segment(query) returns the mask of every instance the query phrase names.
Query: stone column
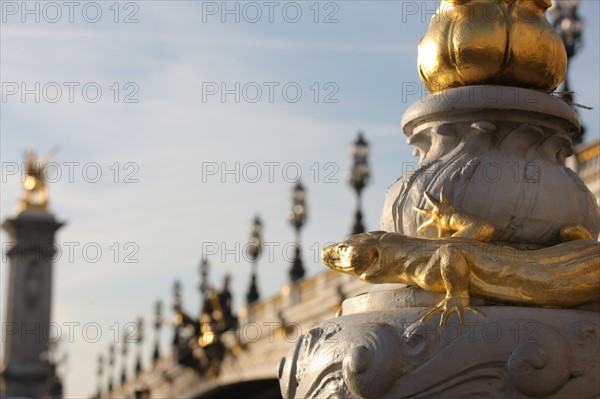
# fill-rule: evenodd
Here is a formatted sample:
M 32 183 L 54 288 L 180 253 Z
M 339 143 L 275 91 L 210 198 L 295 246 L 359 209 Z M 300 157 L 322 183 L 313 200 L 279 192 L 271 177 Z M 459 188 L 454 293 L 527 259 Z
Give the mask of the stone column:
M 46 212 L 25 211 L 12 218 L 7 219 L 2 226 L 9 234 L 10 238 L 7 254 L 9 261 L 9 277 L 6 321 L 3 327 L 4 355 L 2 375 L 3 385 L 1 394 L 10 397 L 25 397 L 38 398 L 43 396 L 50 371 L 50 366 L 47 360 L 49 334 L 52 330 L 50 324 L 53 260 L 57 254 L 54 236 L 56 232 L 63 224 L 56 221 L 53 215 Z

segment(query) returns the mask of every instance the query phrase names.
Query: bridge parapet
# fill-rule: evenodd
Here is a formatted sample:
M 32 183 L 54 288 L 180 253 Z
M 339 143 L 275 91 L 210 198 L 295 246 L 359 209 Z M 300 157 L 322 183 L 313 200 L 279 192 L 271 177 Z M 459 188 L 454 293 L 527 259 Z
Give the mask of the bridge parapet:
M 219 340 L 225 349 L 223 357 L 215 374 L 179 364 L 175 349 L 166 354 L 140 373 L 104 396 L 108 398 L 162 398 L 166 397 L 189 398 L 211 397 L 211 392 L 215 392 L 226 387 L 247 382 L 272 380 L 277 385 L 278 364 L 295 341 L 318 323 L 333 316 L 339 310 L 344 299 L 370 291 L 370 285 L 344 274 L 330 270 L 299 282 L 286 284 L 279 293 L 265 300 L 238 310 L 238 328 L 221 334 Z M 203 349 L 199 346 L 195 349 L 197 353 Z

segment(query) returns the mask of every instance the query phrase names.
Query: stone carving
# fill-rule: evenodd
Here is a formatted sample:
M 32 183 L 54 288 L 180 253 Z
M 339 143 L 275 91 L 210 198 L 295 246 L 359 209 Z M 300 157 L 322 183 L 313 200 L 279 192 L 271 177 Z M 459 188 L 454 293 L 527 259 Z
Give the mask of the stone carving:
M 557 310 L 502 307 L 485 307 L 490 317 L 487 321 L 475 321 L 468 316 L 465 326 L 451 323 L 452 328 L 441 333 L 430 323 L 412 323 L 420 308 L 405 309 L 401 314 L 394 310 L 383 311 L 330 320 L 311 330 L 297 341 L 280 365 L 280 377 L 283 398 L 396 398 L 469 397 L 517 398 L 534 397 L 570 397 L 593 398 L 600 394 L 599 367 L 598 363 L 600 331 L 598 314 L 582 311 L 567 315 Z M 388 320 L 389 324 L 375 320 Z
M 286 397 L 319 398 L 329 397 L 350 398 L 376 398 L 390 390 L 400 374 L 399 364 L 401 360 L 400 341 L 395 331 L 390 325 L 383 323 L 369 323 L 344 329 L 333 322 L 311 330 L 299 340 L 291 350 L 287 360 L 283 358 L 280 367 L 280 378 L 287 393 Z
M 578 224 L 584 227 L 596 238 L 600 232 L 600 217 L 594 196 L 576 174 L 564 165 L 564 158 L 572 154 L 571 134 L 578 130 L 577 119 L 572 110 L 559 100 L 543 93 L 514 88 L 501 88 L 491 102 L 482 86 L 456 89 L 428 97 L 424 104 L 417 104 L 406 112 L 403 123 L 410 144 L 415 146 L 421 160 L 415 169 L 406 173 L 388 189 L 381 219 L 381 229 L 407 235 L 433 238 L 437 236 L 433 230 L 419 231 L 426 218 L 414 213 L 414 207 L 423 208 L 427 205 L 423 192 L 438 193 L 443 189 L 446 196 L 457 208 L 489 220 L 497 230 L 493 241 L 545 246 L 559 243 L 559 230 L 567 224 Z M 523 101 L 515 104 L 515 98 Z
M 591 373 L 579 374 L 588 382 L 590 390 L 582 389 L 583 384 L 566 385 L 578 373 L 574 364 L 594 371 L 598 370 L 597 361 L 582 358 L 575 345 L 570 343 L 572 335 L 568 330 L 576 328 L 577 322 L 558 329 L 543 322 L 526 319 L 509 318 L 497 320 L 492 319 L 489 323 L 484 323 L 479 331 L 477 325 L 453 339 L 440 339 L 440 343 L 433 343 L 424 334 L 428 334 L 425 327 L 406 332 L 405 338 L 414 345 L 418 341 L 422 349 L 415 358 L 417 366 L 399 380 L 389 397 L 408 397 L 425 398 L 442 396 L 447 397 L 553 397 L 595 397 L 600 391 L 599 379 Z M 426 388 L 419 392 L 412 391 L 401 381 L 410 381 L 410 377 L 418 379 L 414 385 Z M 458 359 L 453 368 L 445 365 L 450 359 Z M 597 338 L 599 329 L 597 324 L 592 327 Z M 589 345 L 587 349 L 593 349 L 593 345 Z

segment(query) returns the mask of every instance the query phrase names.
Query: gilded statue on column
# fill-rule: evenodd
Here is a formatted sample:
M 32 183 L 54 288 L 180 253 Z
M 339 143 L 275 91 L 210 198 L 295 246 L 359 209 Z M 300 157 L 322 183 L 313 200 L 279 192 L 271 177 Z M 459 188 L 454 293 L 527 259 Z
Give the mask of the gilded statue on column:
M 24 178 L 23 185 L 24 191 L 19 206 L 19 212 L 32 211 L 46 213 L 48 205 L 48 194 L 46 182 L 46 167 L 49 161 L 49 155 L 38 161 L 37 154 L 33 151 L 29 150 L 25 152 L 24 173 Z

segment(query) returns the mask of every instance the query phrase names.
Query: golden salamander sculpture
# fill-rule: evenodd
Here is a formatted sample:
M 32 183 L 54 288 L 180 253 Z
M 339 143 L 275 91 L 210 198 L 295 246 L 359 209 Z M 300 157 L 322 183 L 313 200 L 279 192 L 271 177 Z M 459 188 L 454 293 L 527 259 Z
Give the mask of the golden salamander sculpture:
M 322 261 L 332 269 L 349 274 L 369 283 L 400 283 L 418 286 L 426 291 L 446 293 L 446 297 L 420 320 L 424 321 L 442 312 L 440 325 L 442 329 L 451 313 L 456 312 L 462 323 L 465 308 L 483 316 L 481 312 L 469 307 L 469 294 L 495 301 L 542 306 L 569 307 L 600 300 L 600 242 L 588 240 L 571 241 L 547 248 L 529 251 L 502 247 L 472 240 L 450 238 L 441 240 L 410 237 L 395 233 L 378 231 L 354 235 L 342 242 L 325 248 L 322 253 Z
M 353 235 L 343 242 L 326 247 L 322 253 L 322 261 L 332 269 L 352 275 L 368 283 L 401 283 L 416 286 L 430 292 L 446 293 L 446 297 L 429 311 L 420 321 L 425 321 L 441 312 L 440 328 L 443 329 L 450 315 L 455 312 L 462 324 L 464 311 L 468 310 L 483 317 L 483 313 L 469 306 L 470 295 L 494 301 L 538 306 L 570 307 L 600 300 L 600 242 L 596 241 L 581 227 L 567 226 L 561 230 L 561 239 L 571 241 L 550 247 L 534 250 L 520 250 L 510 247 L 491 244 L 467 238 L 428 239 L 405 236 L 400 234 L 378 231 Z M 450 215 L 440 216 L 437 212 L 445 209 L 457 213 L 454 207 L 435 207 L 431 214 L 446 221 L 451 219 Z

